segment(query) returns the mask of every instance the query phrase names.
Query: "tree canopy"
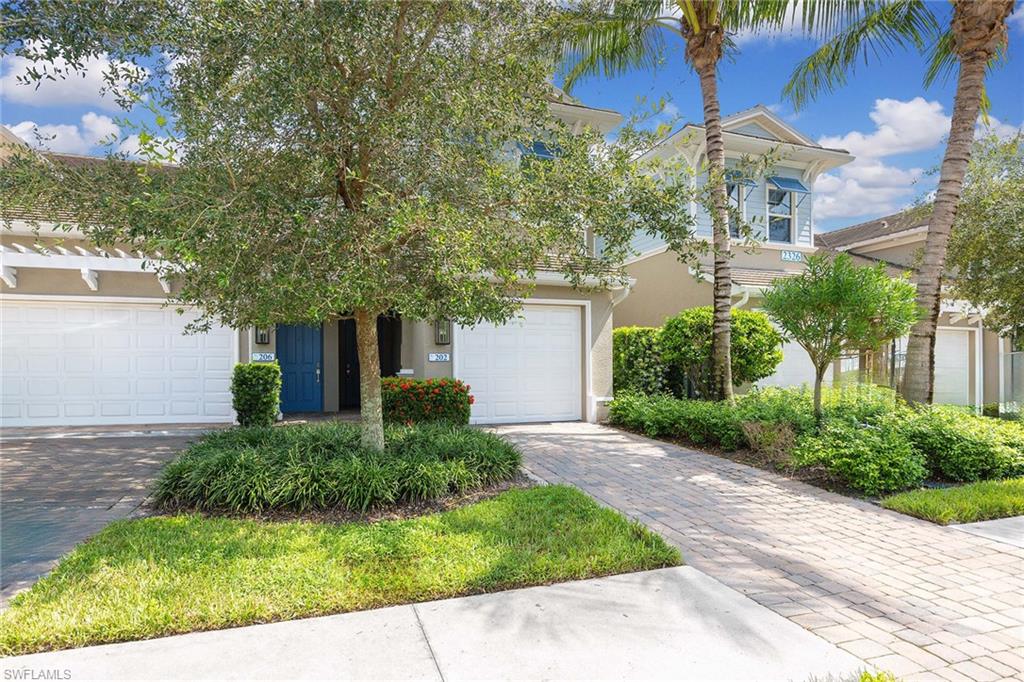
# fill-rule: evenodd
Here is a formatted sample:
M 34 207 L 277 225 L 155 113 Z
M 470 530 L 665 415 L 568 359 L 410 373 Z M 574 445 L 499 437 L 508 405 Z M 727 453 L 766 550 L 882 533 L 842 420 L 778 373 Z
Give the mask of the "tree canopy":
M 828 367 L 845 351 L 876 350 L 887 341 L 905 334 L 919 317 L 914 288 L 905 276 L 891 278 L 883 265 L 857 267 L 848 254 L 839 253 L 835 255 L 817 254 L 808 258 L 806 270 L 799 275 L 778 280 L 764 295 L 764 308 L 787 336 L 801 345 L 808 354 L 815 369 L 814 403 L 816 416 L 821 416 L 821 382 Z
M 964 299 L 984 310 L 986 327 L 1007 334 L 1024 331 L 1024 135 L 1018 134 L 1005 140 L 991 134 L 975 142 L 949 246 L 948 267 L 953 274 L 950 284 L 954 298 Z
M 650 140 L 627 126 L 610 145 L 596 129 L 572 129 L 553 112 L 549 77 L 559 56 L 544 39 L 560 12 L 548 3 L 391 2 L 216 3 L 197 0 L 96 3 L 26 0 L 4 11 L 4 45 L 40 63 L 36 78 L 71 76 L 86 57 L 106 52 L 113 64 L 141 65 L 109 75 L 121 101 L 152 107 L 157 126 L 141 130 L 142 162 L 63 165 L 33 154 L 20 154 L 3 171 L 4 211 L 28 205 L 67 217 L 100 244 L 127 244 L 163 256 L 160 266 L 180 283 L 174 302 L 197 307 L 211 320 L 237 327 L 283 323 L 315 323 L 345 314 L 356 318 L 360 352 L 364 424 L 373 429 L 367 445 L 381 445 L 375 316 L 391 311 L 416 319 L 450 318 L 458 323 L 501 322 L 515 314 L 538 269 L 556 270 L 577 286 L 615 285 L 634 230 L 658 233 L 681 243 L 693 236 L 687 184 L 657 181 L 672 172 L 644 172 L 633 159 Z M 67 73 L 52 73 L 55 58 L 67 59 Z

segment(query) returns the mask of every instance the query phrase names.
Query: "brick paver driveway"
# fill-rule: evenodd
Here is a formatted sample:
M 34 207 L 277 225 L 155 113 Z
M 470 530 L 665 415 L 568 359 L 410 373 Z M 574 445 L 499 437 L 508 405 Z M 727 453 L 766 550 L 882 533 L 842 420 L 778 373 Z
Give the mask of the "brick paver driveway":
M 991 680 L 1024 678 L 1024 549 L 913 519 L 728 460 L 586 423 L 501 426 L 495 430 L 521 445 L 529 470 L 546 481 L 570 483 L 647 525 L 681 548 L 688 563 L 868 662 L 911 681 L 920 679 Z
M 42 438 L 20 439 L 5 438 L 0 445 L 0 578 L 0 602 L 4 603 L 13 594 L 30 585 L 76 544 L 96 533 L 111 521 L 133 515 L 145 498 L 149 484 L 164 463 L 196 436 L 194 432 L 187 435 L 94 436 L 79 432 L 76 437 L 52 437 L 58 433 Z

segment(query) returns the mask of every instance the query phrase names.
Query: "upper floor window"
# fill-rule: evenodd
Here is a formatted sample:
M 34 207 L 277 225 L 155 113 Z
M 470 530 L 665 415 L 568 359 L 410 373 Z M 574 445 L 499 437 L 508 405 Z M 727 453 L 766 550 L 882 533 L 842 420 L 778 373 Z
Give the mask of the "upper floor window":
M 772 175 L 769 179 L 767 190 L 768 216 L 768 237 L 770 242 L 790 243 L 794 241 L 794 228 L 796 221 L 798 204 L 809 191 L 799 180 Z
M 777 189 L 769 188 L 768 195 L 769 241 L 775 242 L 792 243 L 793 210 L 794 204 L 791 192 Z
M 729 218 L 729 233 L 731 238 L 739 238 L 741 221 L 740 218 L 743 214 L 743 202 L 742 189 L 740 185 L 733 183 L 727 183 L 726 187 L 729 206 L 730 207 Z

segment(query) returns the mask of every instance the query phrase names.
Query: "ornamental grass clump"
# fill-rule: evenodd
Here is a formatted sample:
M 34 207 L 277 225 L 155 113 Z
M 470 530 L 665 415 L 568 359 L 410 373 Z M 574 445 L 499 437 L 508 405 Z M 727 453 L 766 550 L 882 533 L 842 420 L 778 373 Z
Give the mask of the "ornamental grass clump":
M 514 446 L 492 433 L 446 424 L 387 427 L 385 451 L 362 448 L 357 424 L 326 423 L 268 428 L 239 428 L 207 435 L 166 466 L 152 491 L 156 505 L 166 508 L 249 514 L 280 510 L 296 512 L 338 509 L 355 512 L 397 503 L 432 500 L 509 480 L 518 473 L 522 457 Z

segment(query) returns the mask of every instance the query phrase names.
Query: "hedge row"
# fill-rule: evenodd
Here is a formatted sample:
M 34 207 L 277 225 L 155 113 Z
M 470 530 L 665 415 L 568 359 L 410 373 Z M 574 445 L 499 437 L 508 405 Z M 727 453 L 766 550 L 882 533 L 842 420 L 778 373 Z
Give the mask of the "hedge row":
M 823 466 L 849 487 L 873 496 L 908 489 L 921 484 L 928 477 L 960 482 L 1024 475 L 1024 427 L 1020 423 L 979 416 L 957 407 L 939 406 L 912 410 L 891 390 L 873 386 L 859 386 L 843 389 L 826 389 L 824 397 L 824 422 L 819 430 L 814 419 L 811 396 L 808 390 L 768 388 L 739 397 L 735 404 L 628 394 L 615 398 L 610 407 L 610 420 L 615 424 L 654 437 L 678 439 L 698 444 L 710 444 L 729 450 L 745 447 L 763 451 L 778 449 L 786 463 L 797 467 Z

